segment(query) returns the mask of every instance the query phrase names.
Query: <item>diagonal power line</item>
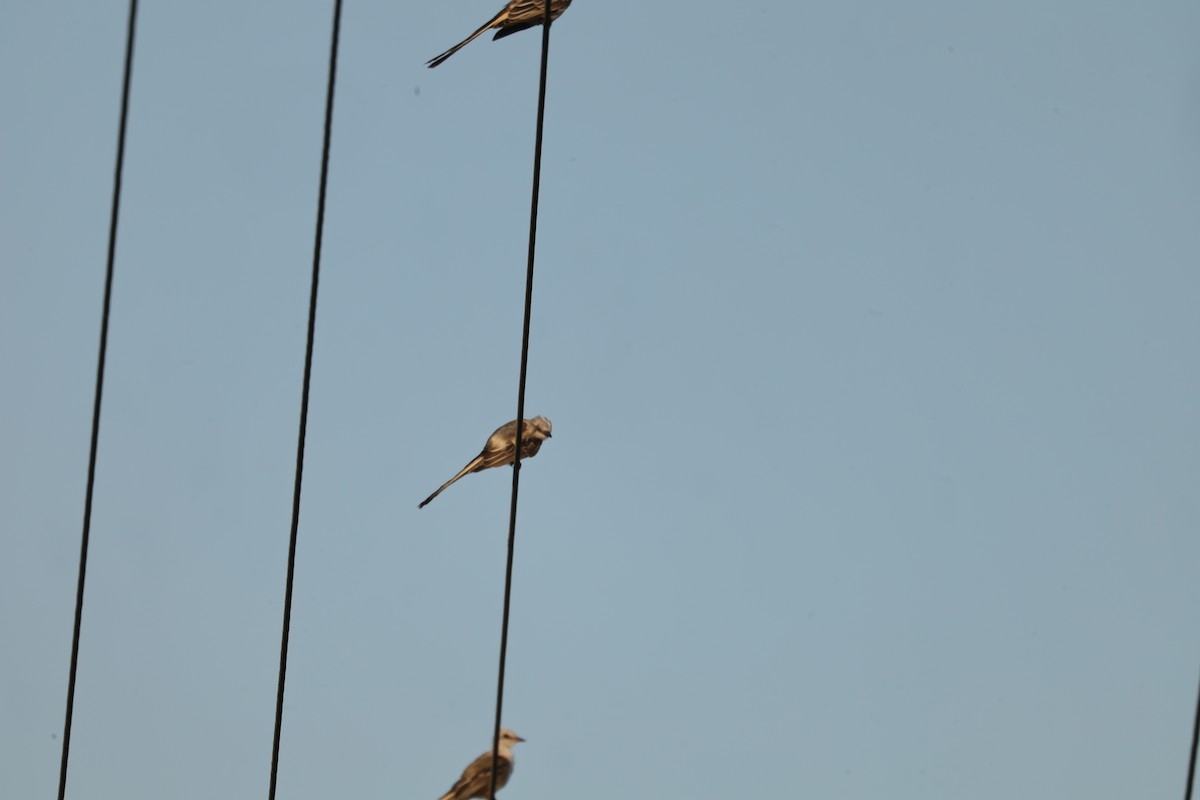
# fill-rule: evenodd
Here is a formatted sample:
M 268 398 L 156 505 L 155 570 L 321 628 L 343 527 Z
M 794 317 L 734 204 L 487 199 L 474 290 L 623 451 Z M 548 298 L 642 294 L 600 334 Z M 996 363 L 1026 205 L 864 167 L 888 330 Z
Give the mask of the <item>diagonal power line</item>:
M 545 0 L 533 169 L 527 266 L 517 408 L 517 430 L 515 443 L 508 541 L 497 688 L 497 696 L 492 751 L 491 777 L 488 798 L 495 799 L 504 687 L 518 500 L 522 445 L 526 384 L 530 331 L 539 195 L 550 34 L 552 21 L 550 0 Z
M 329 62 L 327 76 L 326 99 L 317 214 L 315 226 L 310 295 L 294 486 L 279 665 L 277 696 L 270 775 L 269 798 L 273 800 L 276 796 L 282 722 L 293 593 L 295 560 L 296 555 L 312 367 L 319 280 L 326 202 L 341 15 L 343 0 L 335 0 L 334 5 Z
M 1200 744 L 1200 693 L 1198 693 L 1196 709 L 1193 727 L 1188 772 L 1186 781 L 1185 800 L 1192 800 L 1197 761 L 1197 751 Z
M 105 283 L 103 297 L 97 371 L 96 377 L 79 562 L 73 630 L 59 779 L 58 800 L 65 798 L 69 759 L 87 564 L 90 536 L 102 401 L 118 227 L 137 15 L 138 0 L 130 0 L 128 12 L 123 78 L 107 252 Z

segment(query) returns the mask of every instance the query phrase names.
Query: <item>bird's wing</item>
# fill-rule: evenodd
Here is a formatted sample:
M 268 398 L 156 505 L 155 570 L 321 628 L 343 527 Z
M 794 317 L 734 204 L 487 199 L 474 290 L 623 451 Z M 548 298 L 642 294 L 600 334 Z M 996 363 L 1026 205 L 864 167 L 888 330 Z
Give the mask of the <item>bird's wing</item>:
M 516 427 L 516 420 L 499 427 L 489 438 L 481 454 L 482 464 L 476 468 L 480 470 L 496 467 L 513 463 L 513 453 L 515 449 Z
M 499 437 L 505 441 L 512 442 L 516 436 L 517 421 L 513 420 L 497 428 L 489 438 L 489 443 L 495 440 Z
M 497 39 L 505 37 L 517 32 L 542 24 L 545 16 L 545 0 L 513 0 L 507 8 L 508 13 L 506 18 L 493 38 Z M 551 4 L 551 21 L 556 20 L 563 12 L 571 1 L 554 0 Z
M 487 797 L 491 784 L 491 772 L 492 754 L 488 752 L 478 757 L 466 768 L 458 781 L 440 800 L 465 800 Z M 498 790 L 506 784 L 512 771 L 512 761 L 502 755 L 498 759 L 498 765 L 496 786 Z

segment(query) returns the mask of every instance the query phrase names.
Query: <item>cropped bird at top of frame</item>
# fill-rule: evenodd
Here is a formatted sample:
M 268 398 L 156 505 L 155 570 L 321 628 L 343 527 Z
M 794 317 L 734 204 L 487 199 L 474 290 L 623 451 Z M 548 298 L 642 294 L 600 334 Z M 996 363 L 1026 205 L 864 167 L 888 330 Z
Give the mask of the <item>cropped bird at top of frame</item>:
M 469 800 L 488 797 L 491 783 L 493 751 L 489 750 L 474 760 L 463 772 L 460 778 L 449 791 L 438 800 Z M 512 774 L 515 761 L 512 751 L 512 745 L 526 741 L 510 729 L 501 729 L 497 754 L 496 787 L 497 791 L 505 786 Z
M 418 508 L 423 508 L 447 488 L 465 475 L 486 469 L 514 463 L 516 444 L 517 421 L 514 420 L 501 426 L 489 437 L 482 451 L 455 475 L 419 504 Z M 545 439 L 552 438 L 552 422 L 543 415 L 524 420 L 522 427 L 521 458 L 524 459 L 536 455 Z
M 433 68 L 441 64 L 460 49 L 491 28 L 499 29 L 492 39 L 498 39 L 543 23 L 545 14 L 545 0 L 512 0 L 490 20 L 465 39 L 427 62 L 428 68 Z M 553 23 L 570 5 L 572 0 L 550 0 L 550 18 Z

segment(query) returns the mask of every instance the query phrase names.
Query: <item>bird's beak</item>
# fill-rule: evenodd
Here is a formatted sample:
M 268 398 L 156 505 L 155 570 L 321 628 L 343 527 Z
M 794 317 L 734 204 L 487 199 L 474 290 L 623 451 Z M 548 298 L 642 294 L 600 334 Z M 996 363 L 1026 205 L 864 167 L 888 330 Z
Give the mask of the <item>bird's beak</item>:
M 518 742 L 525 742 L 526 740 L 520 736 L 514 735 L 514 740 Z

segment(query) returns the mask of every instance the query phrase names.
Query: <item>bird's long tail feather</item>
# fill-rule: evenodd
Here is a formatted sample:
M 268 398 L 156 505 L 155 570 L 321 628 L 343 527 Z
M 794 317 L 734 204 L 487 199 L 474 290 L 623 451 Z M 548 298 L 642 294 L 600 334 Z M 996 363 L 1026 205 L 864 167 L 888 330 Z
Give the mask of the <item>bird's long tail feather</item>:
M 463 47 L 472 41 L 504 18 L 508 10 L 506 6 L 494 17 L 461 42 L 455 45 L 446 51 L 427 62 L 427 65 L 430 69 L 436 67 L 445 61 Z
M 460 471 L 419 504 L 418 508 L 423 508 L 435 498 L 443 491 L 462 477 L 476 470 L 483 462 L 483 454 L 479 454 Z

